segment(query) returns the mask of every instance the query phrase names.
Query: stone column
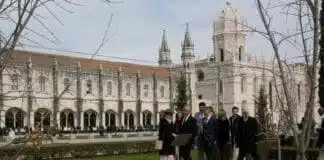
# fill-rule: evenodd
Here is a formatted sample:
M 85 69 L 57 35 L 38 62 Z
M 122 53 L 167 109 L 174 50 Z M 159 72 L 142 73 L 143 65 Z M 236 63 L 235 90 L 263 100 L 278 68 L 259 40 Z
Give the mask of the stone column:
M 159 124 L 157 122 L 158 116 L 157 118 L 158 108 L 158 103 L 157 88 L 157 80 L 155 72 L 153 75 L 153 97 L 154 101 L 153 106 L 153 123 L 151 124 L 155 125 Z
M 0 110 L 0 127 L 3 128 L 5 127 L 5 110 Z
M 80 114 L 80 119 L 77 120 L 81 130 L 85 129 L 84 128 L 84 112 L 81 111 Z
M 61 116 L 60 118 L 60 112 L 57 112 L 56 115 L 56 123 L 58 128 L 62 127 L 60 125 L 60 120 Z M 55 113 L 54 112 L 54 114 L 55 114 Z M 55 125 L 54 124 L 54 126 L 55 126 Z
M 123 110 L 124 112 L 123 105 L 122 94 L 123 94 L 122 90 L 123 86 L 122 76 L 122 72 L 121 65 L 118 72 L 118 120 L 119 126 L 123 126 L 124 125 L 123 120 L 124 122 Z
M 102 124 L 104 128 L 108 127 L 106 125 L 106 114 L 104 112 L 102 115 Z
M 13 129 L 16 129 L 16 118 L 17 112 L 15 111 L 13 111 Z
M 140 120 L 139 124 L 142 126 L 146 125 L 143 123 L 143 119 L 144 121 L 146 117 L 142 115 L 144 114 L 142 112 L 140 115 Z
M 121 117 L 120 122 L 121 120 L 120 126 L 124 126 L 125 122 L 124 123 L 125 117 L 124 119 L 125 115 L 126 114 L 122 113 L 120 119 Z
M 135 125 L 139 126 L 138 125 L 142 126 L 144 124 L 141 124 L 141 114 L 142 108 L 141 93 L 141 86 L 140 75 L 140 71 L 139 69 L 136 75 L 136 92 L 137 90 L 136 95 L 137 100 L 136 107 L 136 118 Z
M 68 126 L 68 113 L 65 112 L 64 116 L 65 114 L 65 128 L 69 127 Z

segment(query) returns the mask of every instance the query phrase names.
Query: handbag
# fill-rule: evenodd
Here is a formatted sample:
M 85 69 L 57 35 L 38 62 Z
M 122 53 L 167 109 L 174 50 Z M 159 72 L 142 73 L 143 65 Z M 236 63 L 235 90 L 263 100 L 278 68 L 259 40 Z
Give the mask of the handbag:
M 156 150 L 162 150 L 163 142 L 162 140 L 156 140 L 155 147 Z

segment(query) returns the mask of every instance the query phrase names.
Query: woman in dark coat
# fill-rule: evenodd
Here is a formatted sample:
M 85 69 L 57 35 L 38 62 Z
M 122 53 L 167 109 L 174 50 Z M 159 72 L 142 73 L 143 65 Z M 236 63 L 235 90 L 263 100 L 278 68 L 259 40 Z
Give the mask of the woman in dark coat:
M 162 149 L 159 151 L 160 159 L 161 160 L 172 160 L 174 159 L 175 149 L 171 144 L 175 137 L 171 134 L 174 134 L 175 132 L 175 127 L 173 122 L 172 121 L 173 114 L 172 110 L 168 110 L 168 109 L 164 111 L 164 119 L 163 117 L 160 121 L 159 128 L 159 140 L 163 141 Z
M 229 160 L 229 142 L 230 138 L 229 127 L 229 122 L 226 116 L 226 112 L 224 111 L 219 111 L 218 116 L 218 128 L 217 143 L 219 151 L 220 160 Z

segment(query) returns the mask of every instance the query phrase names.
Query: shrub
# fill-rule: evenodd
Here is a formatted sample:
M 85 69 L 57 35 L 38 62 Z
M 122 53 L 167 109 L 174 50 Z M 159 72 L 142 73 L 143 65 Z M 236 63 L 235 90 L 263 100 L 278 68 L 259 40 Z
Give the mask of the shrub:
M 155 152 L 154 146 L 155 142 L 152 140 L 147 140 L 145 141 L 138 141 L 116 142 L 87 143 L 65 144 L 51 144 L 44 146 L 42 146 L 39 150 L 31 146 L 18 145 L 14 146 L 2 147 L 0 150 L 0 157 L 2 157 L 25 156 L 27 160 L 32 159 L 46 159 L 81 158 L 86 158 L 93 157 L 99 155 L 109 156 L 113 155 L 143 153 Z

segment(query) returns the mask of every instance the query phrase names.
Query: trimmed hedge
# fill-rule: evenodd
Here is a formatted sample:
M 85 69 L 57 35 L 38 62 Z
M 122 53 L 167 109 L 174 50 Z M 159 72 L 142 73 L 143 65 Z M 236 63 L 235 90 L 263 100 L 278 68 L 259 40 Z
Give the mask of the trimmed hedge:
M 65 144 L 50 144 L 42 147 L 38 150 L 32 146 L 22 145 L 3 147 L 0 150 L 0 157 L 3 157 L 5 159 L 15 156 L 24 156 L 26 160 L 48 159 L 81 158 L 87 158 L 101 155 L 102 156 L 121 155 L 139 153 L 149 153 L 157 151 L 154 149 L 155 141 L 151 140 L 144 140 L 142 141 L 138 141 L 116 142 L 109 142 L 87 143 Z

